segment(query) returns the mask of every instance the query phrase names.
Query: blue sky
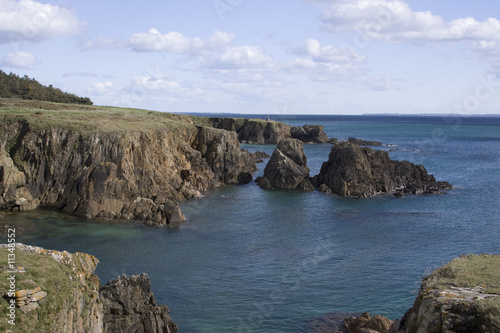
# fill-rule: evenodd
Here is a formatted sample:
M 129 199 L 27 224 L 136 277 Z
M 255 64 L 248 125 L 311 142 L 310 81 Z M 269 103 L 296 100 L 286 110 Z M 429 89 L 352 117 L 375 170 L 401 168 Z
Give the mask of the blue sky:
M 143 108 L 173 112 L 218 112 L 282 114 L 442 113 L 475 114 L 500 114 L 500 3 L 496 0 L 467 1 L 461 0 L 223 0 L 158 1 L 31 0 L 0 0 L 0 69 L 33 77 L 45 84 L 52 84 L 66 91 L 91 98 L 95 104 Z

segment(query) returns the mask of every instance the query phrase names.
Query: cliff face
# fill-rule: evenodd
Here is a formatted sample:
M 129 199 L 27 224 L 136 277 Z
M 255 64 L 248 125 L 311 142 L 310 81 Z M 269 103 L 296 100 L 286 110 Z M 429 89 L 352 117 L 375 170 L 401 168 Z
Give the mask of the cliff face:
M 236 133 L 186 124 L 179 129 L 147 129 L 110 132 L 81 131 L 60 127 L 35 128 L 25 121 L 18 121 L 0 127 L 0 209 L 23 210 L 33 209 L 40 205 L 56 207 L 64 211 L 91 218 L 96 217 L 145 220 L 148 224 L 161 225 L 183 221 L 184 217 L 177 206 L 181 200 L 199 197 L 202 191 L 225 184 L 237 184 L 239 176 L 256 170 L 255 158 L 249 153 L 240 149 Z

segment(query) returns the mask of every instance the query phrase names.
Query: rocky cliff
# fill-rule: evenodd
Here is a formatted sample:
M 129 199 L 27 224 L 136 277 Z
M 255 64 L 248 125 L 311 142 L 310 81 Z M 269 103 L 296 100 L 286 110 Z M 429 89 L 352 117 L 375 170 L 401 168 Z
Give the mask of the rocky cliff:
M 56 207 L 64 211 L 91 218 L 95 217 L 143 220 L 152 225 L 161 225 L 181 222 L 185 219 L 178 207 L 180 200 L 198 198 L 202 191 L 225 184 L 236 184 L 243 181 L 247 182 L 250 173 L 256 169 L 256 157 L 240 148 L 237 133 L 209 127 L 195 126 L 190 118 L 153 112 L 135 111 L 131 116 L 126 109 L 114 109 L 108 110 L 90 109 L 84 112 L 78 111 L 68 115 L 59 110 L 45 110 L 40 116 L 33 110 L 25 110 L 19 114 L 6 114 L 0 128 L 0 209 L 27 210 L 42 206 Z
M 14 276 L 10 284 L 0 284 L 0 291 L 3 296 L 1 301 L 12 317 L 0 321 L 0 330 L 7 332 L 15 327 L 15 332 L 86 333 L 104 333 L 119 332 L 142 333 L 172 332 L 178 329 L 170 317 L 168 308 L 163 305 L 157 305 L 151 292 L 149 277 L 145 274 L 130 277 L 122 276 L 100 288 L 100 279 L 93 273 L 99 261 L 94 256 L 83 253 L 71 253 L 64 251 L 47 250 L 39 247 L 20 244 L 15 245 L 15 267 L 2 266 L 0 276 L 3 282 Z M 0 250 L 3 258 L 7 258 L 9 246 L 1 243 Z M 11 299 L 15 306 L 10 309 Z
M 380 193 L 385 193 L 402 195 L 404 193 L 422 194 L 427 193 L 437 193 L 441 190 L 452 188 L 451 184 L 444 182 L 437 182 L 433 175 L 429 175 L 423 165 L 416 165 L 407 161 L 397 161 L 391 160 L 387 152 L 360 146 L 351 142 L 342 142 L 333 146 L 327 162 L 323 163 L 316 183 L 326 192 L 331 191 L 342 196 L 370 197 Z

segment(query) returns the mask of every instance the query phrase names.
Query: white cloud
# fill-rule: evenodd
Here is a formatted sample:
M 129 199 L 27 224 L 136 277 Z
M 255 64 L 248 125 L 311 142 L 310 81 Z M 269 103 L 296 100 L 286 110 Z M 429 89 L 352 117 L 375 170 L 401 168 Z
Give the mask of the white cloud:
M 365 57 L 359 54 L 356 50 L 347 48 L 343 48 L 329 45 L 327 46 L 321 46 L 319 41 L 312 39 L 307 39 L 302 46 L 291 50 L 291 53 L 301 55 L 311 56 L 314 62 L 333 63 L 362 62 L 365 60 Z
M 101 82 L 97 82 L 92 85 L 91 91 L 93 94 L 100 95 L 108 95 L 113 94 L 113 90 L 114 86 L 112 82 L 108 80 Z
M 251 68 L 269 68 L 274 66 L 274 60 L 268 53 L 258 46 L 236 46 L 232 47 L 228 47 L 222 52 L 209 57 L 203 61 L 203 66 L 206 67 L 224 69 Z
M 107 38 L 97 38 L 93 40 L 86 40 L 81 47 L 82 49 L 86 50 L 101 49 L 105 49 L 122 48 L 127 46 L 128 45 L 127 41 L 119 39 Z
M 500 40 L 500 22 L 493 17 L 481 22 L 469 17 L 456 19 L 448 22 L 441 17 L 433 14 L 429 11 L 421 12 L 414 12 L 408 4 L 400 0 L 354 0 L 352 1 L 324 1 L 320 2 L 332 4 L 322 12 L 321 18 L 327 31 L 335 32 L 344 31 L 357 31 L 365 34 L 371 39 L 397 43 L 401 42 L 418 43 L 476 40 Z
M 16 68 L 31 69 L 36 68 L 36 58 L 32 53 L 21 51 L 16 52 L 8 53 L 0 62 L 3 65 Z
M 66 77 L 79 76 L 96 77 L 97 75 L 96 71 L 94 70 L 82 71 L 68 70 L 62 74 L 64 75 L 62 76 Z
M 185 53 L 192 53 L 196 54 L 201 52 L 214 50 L 225 47 L 234 40 L 235 36 L 236 35 L 223 32 L 217 31 L 206 40 L 197 37 L 193 38 L 190 38 L 178 32 L 172 31 L 165 34 L 160 33 L 157 29 L 153 28 L 147 33 L 137 33 L 132 35 L 129 40 L 129 45 L 134 51 L 143 52 L 162 52 Z
M 71 10 L 62 7 L 49 4 L 44 4 L 31 0 L 0 0 L 0 43 L 24 41 L 43 41 L 57 36 L 73 34 L 78 32 L 82 29 L 83 25 Z

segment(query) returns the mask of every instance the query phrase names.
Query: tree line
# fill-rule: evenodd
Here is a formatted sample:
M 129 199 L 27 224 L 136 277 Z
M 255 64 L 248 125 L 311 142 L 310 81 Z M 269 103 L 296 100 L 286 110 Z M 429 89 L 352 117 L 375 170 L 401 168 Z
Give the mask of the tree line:
M 8 74 L 1 70 L 0 71 L 0 97 L 5 98 L 12 98 L 12 97 L 62 103 L 80 104 L 87 105 L 91 105 L 94 103 L 87 97 L 80 97 L 74 94 L 64 92 L 58 88 L 53 87 L 52 85 L 46 86 L 31 78 L 26 75 L 21 77 L 13 73 Z

